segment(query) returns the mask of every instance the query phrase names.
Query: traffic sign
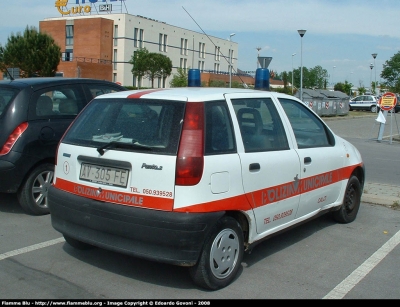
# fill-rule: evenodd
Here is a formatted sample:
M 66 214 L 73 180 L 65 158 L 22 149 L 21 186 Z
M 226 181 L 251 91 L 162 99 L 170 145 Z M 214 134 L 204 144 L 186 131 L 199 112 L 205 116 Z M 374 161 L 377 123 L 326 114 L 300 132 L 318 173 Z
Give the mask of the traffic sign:
M 381 109 L 381 110 L 385 111 L 389 111 L 393 109 L 396 106 L 397 102 L 397 97 L 394 93 L 388 92 L 382 95 L 382 96 L 379 100 L 379 102 L 378 102 Z

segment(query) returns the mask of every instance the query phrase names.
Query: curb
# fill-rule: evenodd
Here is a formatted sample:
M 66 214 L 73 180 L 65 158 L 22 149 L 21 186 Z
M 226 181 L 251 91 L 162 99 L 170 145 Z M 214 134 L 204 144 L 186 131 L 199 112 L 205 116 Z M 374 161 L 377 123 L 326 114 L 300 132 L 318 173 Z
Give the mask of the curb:
M 363 193 L 361 199 L 362 202 L 374 204 L 381 205 L 391 208 L 400 209 L 400 186 L 396 186 L 378 183 L 365 183 Z

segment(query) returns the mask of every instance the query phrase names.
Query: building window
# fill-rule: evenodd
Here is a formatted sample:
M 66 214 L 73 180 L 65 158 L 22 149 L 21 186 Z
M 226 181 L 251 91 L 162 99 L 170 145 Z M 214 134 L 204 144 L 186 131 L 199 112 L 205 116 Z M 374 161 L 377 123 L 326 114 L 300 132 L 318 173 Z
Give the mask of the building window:
M 198 70 L 199 68 L 201 72 L 202 71 L 204 70 L 204 61 L 198 61 Z
M 134 47 L 143 48 L 144 46 L 144 29 L 134 28 Z
M 140 29 L 139 34 L 139 47 L 142 48 L 144 47 L 144 30 L 142 29 Z
M 138 28 L 134 28 L 134 47 L 138 47 L 138 33 L 139 29 Z
M 74 43 L 74 32 L 73 25 L 67 25 L 66 28 L 66 45 L 69 46 L 73 45 Z
M 69 61 L 73 61 L 73 50 L 68 49 L 64 52 L 62 52 L 62 61 L 68 62 Z
M 115 25 L 114 28 L 114 46 L 117 46 L 118 44 L 118 25 Z
M 185 58 L 180 58 L 180 68 L 185 69 L 186 71 L 187 67 L 187 59 Z
M 214 71 L 215 73 L 219 73 L 220 71 L 220 64 L 218 63 L 214 63 Z
M 205 43 L 201 43 L 200 41 L 199 46 L 199 58 L 205 58 Z
M 117 49 L 114 49 L 113 62 L 113 69 L 116 70 L 117 70 Z
M 181 55 L 188 55 L 188 41 L 187 39 L 183 39 L 182 37 L 181 42 Z
M 117 82 L 117 73 L 113 73 L 113 82 Z
M 159 51 L 163 52 L 167 52 L 167 35 L 165 34 L 160 33 L 159 36 Z
M 232 65 L 233 62 L 234 64 L 234 51 L 230 49 L 229 51 L 230 57 L 230 59 L 229 59 Z
M 220 47 L 216 46 L 215 47 L 215 61 L 220 61 Z

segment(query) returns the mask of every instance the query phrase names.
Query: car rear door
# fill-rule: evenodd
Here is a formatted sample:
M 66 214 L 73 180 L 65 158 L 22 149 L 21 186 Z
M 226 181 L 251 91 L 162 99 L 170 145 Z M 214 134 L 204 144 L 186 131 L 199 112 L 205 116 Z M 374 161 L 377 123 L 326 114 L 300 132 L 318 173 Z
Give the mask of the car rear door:
M 234 94 L 226 95 L 227 100 L 231 102 L 232 114 L 236 115 L 235 125 L 238 152 L 241 162 L 243 187 L 247 197 L 253 208 L 255 217 L 257 234 L 253 236 L 264 236 L 269 232 L 273 232 L 283 227 L 282 225 L 291 222 L 295 216 L 298 208 L 300 197 L 299 189 L 300 163 L 296 150 L 289 144 L 293 143 L 287 137 L 287 129 L 284 125 L 274 102 L 267 92 L 257 94 L 247 95 Z

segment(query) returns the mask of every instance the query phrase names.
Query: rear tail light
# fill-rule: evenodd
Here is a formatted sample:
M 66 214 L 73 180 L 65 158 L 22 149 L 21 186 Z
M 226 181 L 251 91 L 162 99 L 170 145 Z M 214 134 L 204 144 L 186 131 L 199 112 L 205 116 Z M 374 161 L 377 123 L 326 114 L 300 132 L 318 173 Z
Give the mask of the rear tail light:
M 198 184 L 203 174 L 204 158 L 204 103 L 197 103 L 189 102 L 186 107 L 181 138 L 178 152 L 176 170 L 176 179 L 175 181 L 176 185 L 185 185 L 185 186 Z
M 23 123 L 22 123 L 11 133 L 3 146 L 0 151 L 0 155 L 4 155 L 8 154 L 18 139 L 27 128 L 29 123 L 25 122 Z

